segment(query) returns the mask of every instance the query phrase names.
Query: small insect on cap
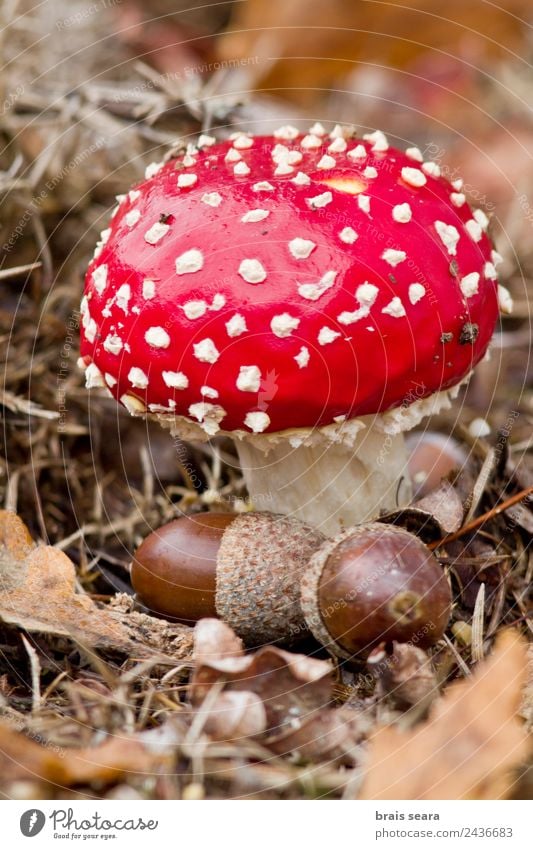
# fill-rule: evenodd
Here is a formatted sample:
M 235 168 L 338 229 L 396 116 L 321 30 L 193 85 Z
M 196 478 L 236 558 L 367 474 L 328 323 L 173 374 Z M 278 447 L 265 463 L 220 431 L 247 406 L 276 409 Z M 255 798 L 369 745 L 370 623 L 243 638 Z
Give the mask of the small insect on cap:
M 484 355 L 498 316 L 498 286 L 485 213 L 469 208 L 459 181 L 448 183 L 435 162 L 424 162 L 418 149 L 394 150 L 380 131 L 356 139 L 338 127 L 329 135 L 317 124 L 307 135 L 285 126 L 271 136 L 255 137 L 240 132 L 220 143 L 202 135 L 196 147 L 162 165 L 148 167 L 146 180 L 121 199 L 88 270 L 82 306 L 81 354 L 89 386 L 104 385 L 132 413 L 187 420 L 211 435 L 219 432 L 267 433 L 320 426 L 401 406 L 458 384 Z

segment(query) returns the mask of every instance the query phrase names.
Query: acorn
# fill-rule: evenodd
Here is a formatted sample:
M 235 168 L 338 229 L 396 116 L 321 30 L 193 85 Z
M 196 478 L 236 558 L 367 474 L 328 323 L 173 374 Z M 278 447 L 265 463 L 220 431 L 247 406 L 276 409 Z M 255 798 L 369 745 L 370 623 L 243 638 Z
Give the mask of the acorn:
M 300 580 L 311 556 L 325 540 L 323 534 L 295 519 L 266 512 L 251 512 L 243 514 L 206 513 L 177 519 L 150 534 L 135 553 L 131 569 L 131 581 L 140 601 L 153 611 L 176 620 L 191 624 L 204 617 L 218 617 L 231 626 L 248 646 L 279 641 L 293 642 L 309 635 L 300 604 Z
M 331 540 L 327 540 L 313 555 L 302 580 L 301 604 L 306 621 L 315 638 L 333 654 L 343 658 L 364 657 L 380 643 L 395 641 L 402 643 L 409 642 L 422 648 L 428 648 L 442 637 L 450 616 L 451 596 L 449 583 L 440 565 L 430 550 L 414 535 L 397 526 L 372 523 L 353 528 Z
M 413 488 L 413 499 L 420 499 L 438 487 L 442 479 L 447 477 L 452 471 L 461 469 L 468 460 L 468 454 L 464 446 L 451 436 L 446 436 L 438 432 L 426 431 L 409 433 L 406 437 L 405 441 L 408 454 L 408 469 Z

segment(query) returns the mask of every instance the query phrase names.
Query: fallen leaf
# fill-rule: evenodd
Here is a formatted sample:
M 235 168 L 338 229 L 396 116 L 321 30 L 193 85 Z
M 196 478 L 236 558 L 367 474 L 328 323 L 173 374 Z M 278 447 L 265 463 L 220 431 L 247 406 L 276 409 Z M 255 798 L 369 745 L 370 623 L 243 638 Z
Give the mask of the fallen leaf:
M 371 720 L 361 711 L 357 711 L 347 708 L 323 709 L 287 731 L 263 741 L 270 750 L 279 755 L 296 755 L 301 760 L 314 762 L 337 761 L 353 767 L 358 761 L 361 748 L 360 744 L 365 740 L 371 729 Z
M 244 654 L 241 642 L 227 625 L 215 619 L 203 619 L 195 625 L 194 636 L 195 645 L 193 656 L 195 663 L 189 691 L 192 704 L 198 707 L 203 703 L 213 685 L 224 684 L 224 692 L 243 691 L 253 693 L 261 699 L 265 709 L 268 728 L 278 727 L 291 720 L 308 716 L 330 704 L 332 699 L 333 671 L 329 661 L 312 659 L 304 655 L 288 652 L 273 646 L 266 646 L 251 654 Z
M 434 800 L 439 799 L 496 799 L 509 797 L 513 784 L 513 773 L 530 751 L 530 741 L 518 714 L 522 688 L 526 677 L 527 657 L 525 642 L 513 631 L 501 633 L 491 657 L 481 663 L 470 678 L 451 685 L 442 699 L 435 703 L 427 721 L 413 730 L 402 731 L 392 727 L 385 727 L 378 730 L 371 740 L 360 799 Z
M 169 747 L 145 745 L 141 737 L 128 735 L 113 737 L 94 747 L 60 749 L 58 746 L 53 749 L 34 742 L 4 723 L 0 722 L 0 769 L 3 783 L 21 780 L 41 781 L 64 787 L 95 782 L 108 785 L 133 774 L 154 775 L 171 766 L 174 751 Z
M 242 738 L 258 736 L 264 732 L 267 726 L 266 713 L 263 703 L 260 697 L 249 691 L 230 691 L 219 694 L 214 704 L 207 712 L 202 730 L 214 740 L 223 741 L 234 741 Z
M 120 607 L 98 607 L 88 595 L 76 592 L 75 567 L 64 553 L 50 546 L 35 544 L 22 520 L 12 512 L 0 510 L 0 621 L 30 631 L 72 638 L 78 643 L 96 648 L 122 652 L 139 657 L 163 656 L 162 645 L 172 649 L 170 656 L 175 660 L 188 656 L 192 645 L 192 630 L 186 626 L 172 624 L 139 614 L 126 615 Z

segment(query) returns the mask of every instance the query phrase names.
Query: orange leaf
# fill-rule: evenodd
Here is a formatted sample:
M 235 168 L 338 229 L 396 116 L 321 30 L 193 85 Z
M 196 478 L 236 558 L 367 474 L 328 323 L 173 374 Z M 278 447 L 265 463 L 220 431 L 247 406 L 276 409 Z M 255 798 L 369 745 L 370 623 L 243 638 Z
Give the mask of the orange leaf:
M 451 685 L 442 699 L 435 704 L 426 723 L 412 730 L 403 731 L 390 727 L 380 728 L 371 740 L 362 791 L 359 798 L 372 799 L 434 800 L 439 799 L 487 799 L 508 798 L 513 784 L 513 772 L 526 757 L 530 749 L 528 735 L 518 717 L 521 694 L 526 675 L 526 644 L 515 632 L 507 631 L 498 638 L 493 655 L 478 666 L 471 678 Z

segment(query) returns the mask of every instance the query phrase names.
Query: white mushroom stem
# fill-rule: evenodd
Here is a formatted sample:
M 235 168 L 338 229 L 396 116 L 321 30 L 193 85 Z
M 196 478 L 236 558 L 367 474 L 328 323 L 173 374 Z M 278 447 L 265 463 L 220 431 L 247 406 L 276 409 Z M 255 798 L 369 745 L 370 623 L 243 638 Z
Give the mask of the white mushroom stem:
M 236 444 L 242 469 L 254 508 L 294 516 L 320 529 L 325 535 L 332 536 L 352 525 L 375 518 L 382 511 L 392 510 L 409 502 L 411 495 L 411 487 L 406 468 L 406 455 L 402 433 L 390 435 L 371 427 L 359 431 L 353 443 L 321 441 L 315 444 L 292 447 L 288 440 L 262 445 L 256 440 L 238 440 Z

